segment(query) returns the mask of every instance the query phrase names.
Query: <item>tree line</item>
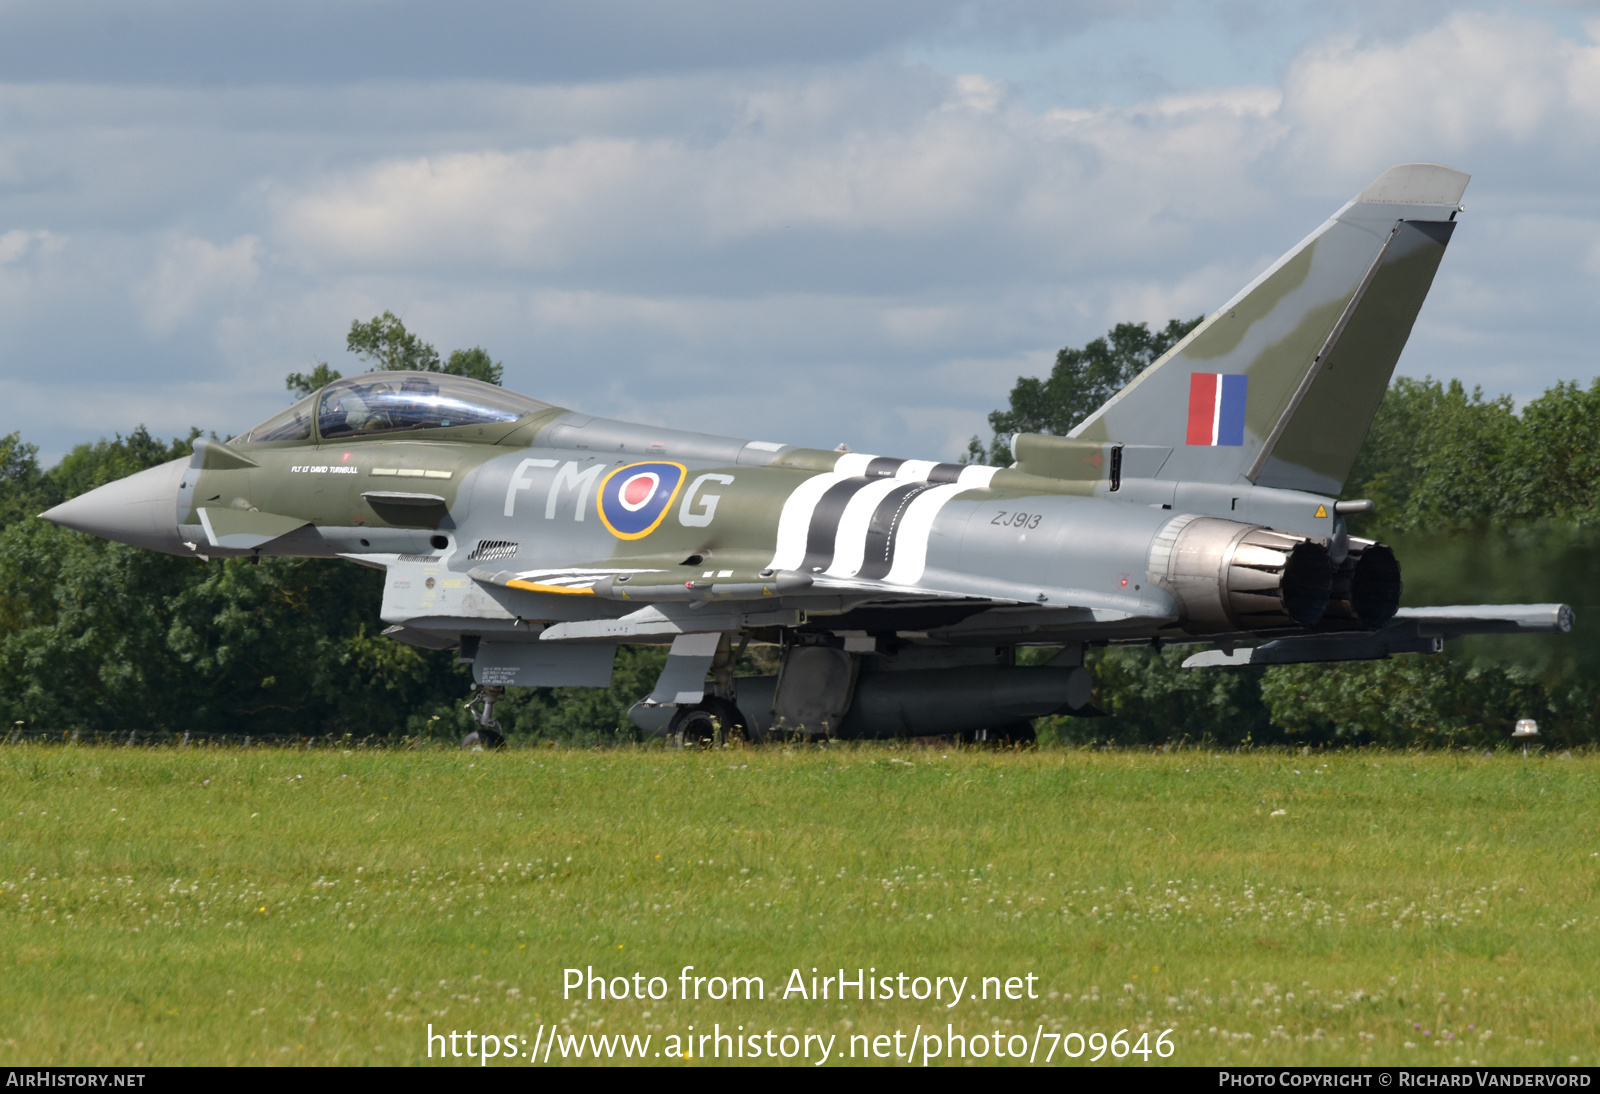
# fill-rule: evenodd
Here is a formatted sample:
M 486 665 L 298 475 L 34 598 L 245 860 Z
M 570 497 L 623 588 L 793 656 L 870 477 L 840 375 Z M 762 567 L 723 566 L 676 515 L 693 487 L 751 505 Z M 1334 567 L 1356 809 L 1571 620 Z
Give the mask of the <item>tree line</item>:
M 1559 383 L 1518 411 L 1508 397 L 1489 398 L 1454 381 L 1399 378 L 1386 394 L 1345 493 L 1377 504 L 1352 530 L 1396 546 L 1406 572 L 1406 604 L 1563 600 L 1576 606 L 1580 624 L 1572 636 L 1469 639 L 1436 656 L 1407 655 L 1380 662 L 1194 671 L 1179 667 L 1191 649 L 1111 648 L 1092 652 L 1101 718 L 1047 718 L 1039 726 L 1042 741 L 1360 744 L 1484 747 L 1504 743 L 1516 718 L 1537 717 L 1547 743 L 1564 746 L 1594 741 L 1600 708 L 1600 628 L 1600 506 L 1600 384 Z M 188 454 L 200 432 L 163 441 L 143 429 L 76 448 L 48 469 L 19 433 L 0 437 L 0 709 L 14 732 L 103 736 L 279 737 L 378 736 L 453 737 L 466 732 L 471 676 L 450 651 L 425 651 L 381 637 L 382 574 L 338 561 L 309 559 L 216 560 L 204 563 L 111 543 L 36 520 L 37 513 L 99 485 Z M 991 414 L 992 440 L 972 439 L 967 458 L 1008 464 L 1005 436 L 1019 430 L 1063 434 L 1183 336 L 1199 320 L 1172 320 L 1162 328 L 1123 323 L 1082 347 L 1061 349 L 1049 376 L 1019 378 L 1006 407 Z M 632 737 L 624 711 L 655 682 L 662 650 L 623 649 L 611 689 L 515 689 L 496 712 L 509 733 L 575 743 L 601 743 Z M 368 369 L 419 369 L 500 382 L 501 368 L 481 346 L 441 355 L 388 313 L 351 326 L 346 347 Z M 286 379 L 291 394 L 305 394 L 340 375 L 326 361 Z

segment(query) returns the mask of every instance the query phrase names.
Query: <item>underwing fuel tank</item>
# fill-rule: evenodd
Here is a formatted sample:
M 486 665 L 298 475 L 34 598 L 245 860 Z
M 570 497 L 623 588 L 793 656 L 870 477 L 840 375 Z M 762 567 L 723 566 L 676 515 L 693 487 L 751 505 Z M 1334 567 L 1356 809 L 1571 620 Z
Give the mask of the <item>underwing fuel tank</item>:
M 854 700 L 840 727 L 839 736 L 846 738 L 894 738 L 919 735 L 951 736 L 999 727 L 1053 714 L 1070 714 L 1089 706 L 1093 676 L 1083 667 L 1060 668 L 1004 666 L 968 666 L 959 668 L 884 672 L 863 675 L 858 681 Z
M 1025 667 L 1002 665 L 970 665 L 906 671 L 862 671 L 856 680 L 847 711 L 835 731 L 819 726 L 777 726 L 809 736 L 827 735 L 845 739 L 897 738 L 911 736 L 950 736 L 1000 728 L 1054 714 L 1071 714 L 1086 711 L 1091 701 L 1092 674 L 1082 667 Z M 773 730 L 777 676 L 739 677 L 736 702 L 753 736 L 759 739 Z M 628 715 L 646 733 L 665 734 L 672 715 L 672 708 L 636 705 Z

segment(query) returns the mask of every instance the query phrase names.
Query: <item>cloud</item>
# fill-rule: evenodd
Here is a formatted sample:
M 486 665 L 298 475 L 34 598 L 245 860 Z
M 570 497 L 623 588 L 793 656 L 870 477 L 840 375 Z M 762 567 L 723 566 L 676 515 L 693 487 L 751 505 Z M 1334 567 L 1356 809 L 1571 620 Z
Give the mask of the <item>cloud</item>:
M 66 241 L 56 234 L 45 230 L 23 230 L 19 229 L 0 233 L 0 266 L 24 263 L 30 259 L 45 258 L 59 254 Z
M 1331 164 L 1375 170 L 1394 160 L 1469 154 L 1477 149 L 1547 146 L 1551 140 L 1575 141 L 1591 153 L 1600 134 L 1600 48 L 1563 38 L 1549 22 L 1507 14 L 1460 11 L 1431 28 L 1391 44 L 1365 42 L 1350 34 L 1315 45 L 1291 66 L 1285 84 L 1286 115 L 1296 131 L 1295 151 L 1320 167 Z
M 259 272 L 258 253 L 259 239 L 247 234 L 221 247 L 203 239 L 188 237 L 171 237 L 163 242 L 151 273 L 133 286 L 132 295 L 149 329 L 158 334 L 167 333 L 191 318 L 205 304 L 230 297 L 252 285 Z
M 29 421 L 62 441 L 128 427 L 129 406 L 147 406 L 161 430 L 181 430 L 198 384 L 228 388 L 206 427 L 240 428 L 283 405 L 282 374 L 325 358 L 341 366 L 348 322 L 391 308 L 440 349 L 482 344 L 506 364 L 511 385 L 591 412 L 912 455 L 953 455 L 1022 373 L 1044 371 L 1060 345 L 1084 343 L 1118 321 L 1190 317 L 1218 304 L 1391 163 L 1429 157 L 1475 172 L 1467 212 L 1401 368 L 1463 377 L 1526 396 L 1559 376 L 1594 374 L 1588 351 L 1600 333 L 1600 219 L 1591 184 L 1600 163 L 1600 66 L 1595 45 L 1535 15 L 1455 11 L 1394 25 L 1363 16 L 1282 56 L 1281 78 L 1215 79 L 1137 102 L 1038 101 L 980 63 L 949 73 L 896 56 L 907 41 L 937 39 L 970 17 L 991 42 L 1044 42 L 1112 9 L 1088 4 L 1061 15 L 956 4 L 884 7 L 871 26 L 833 28 L 790 46 L 761 36 L 792 25 L 788 13 L 763 26 L 744 62 L 728 38 L 673 63 L 651 61 L 647 14 L 606 59 L 588 36 L 610 6 L 574 15 L 538 49 L 572 56 L 537 72 L 511 67 L 498 40 L 482 66 L 431 59 L 400 79 L 384 66 L 427 35 L 380 27 L 373 62 L 276 61 L 197 90 L 191 65 L 160 86 L 52 83 L 0 85 L 0 336 L 13 361 L 41 362 L 75 382 L 143 385 L 149 403 L 105 398 L 56 416 L 52 394 Z M 356 8 L 332 4 L 328 14 L 293 7 L 285 27 L 342 26 Z M 54 20 L 30 2 L 0 10 L 0 64 L 16 19 Z M 412 17 L 409 0 L 361 10 Z M 686 27 L 723 9 L 710 3 L 692 8 Z M 689 30 L 661 30 L 663 56 Z M 178 0 L 162 12 L 200 11 Z
M 104 383 L 89 386 L 0 376 L 0 403 L 7 407 L 11 422 L 24 423 L 51 421 L 77 430 L 85 439 L 119 433 L 126 435 L 140 424 L 147 424 L 156 435 L 183 436 L 192 427 L 210 428 L 225 421 L 252 417 L 254 401 L 234 385 L 222 382 L 191 384 L 172 389 L 155 388 L 144 382 Z M 22 429 L 29 441 L 40 435 L 31 428 Z
M 1252 168 L 1282 137 L 1278 91 L 1254 87 L 1164 100 L 1134 109 L 1033 112 L 1008 97 L 1002 84 L 974 73 L 898 91 L 892 108 L 857 109 L 857 102 L 903 80 L 898 72 L 875 71 L 758 87 L 713 113 L 695 136 L 576 138 L 532 147 L 393 158 L 274 191 L 275 236 L 286 250 L 328 273 L 450 267 L 467 275 L 488 269 L 578 280 L 618 276 L 657 288 L 751 283 L 751 256 L 758 256 L 760 281 L 770 290 L 849 285 L 874 290 L 1055 276 L 1170 250 L 1192 227 L 1257 211 L 1267 197 Z
M 1172 318 L 1189 319 L 1206 314 L 1234 291 L 1250 282 L 1255 274 L 1266 268 L 1278 255 L 1263 254 L 1250 261 L 1211 264 L 1185 273 L 1171 281 L 1147 279 L 1126 281 L 1110 286 L 1107 293 L 1106 314 L 1123 317 L 1120 321 L 1145 322 L 1157 327 Z
M 458 0 L 446 6 L 419 0 L 284 0 L 268 5 L 219 4 L 208 0 L 173 0 L 136 7 L 110 0 L 13 0 L 0 6 L 0 68 L 14 80 L 220 86 L 256 83 L 346 83 L 376 79 L 487 79 L 537 83 L 613 80 L 639 75 L 778 65 L 847 63 L 922 38 L 1023 42 L 1047 41 L 1103 18 L 1171 7 L 1167 0 L 1018 0 L 998 5 L 955 0 L 809 0 L 803 3 L 750 4 L 744 0 L 559 0 L 537 4 L 510 4 L 494 0 Z

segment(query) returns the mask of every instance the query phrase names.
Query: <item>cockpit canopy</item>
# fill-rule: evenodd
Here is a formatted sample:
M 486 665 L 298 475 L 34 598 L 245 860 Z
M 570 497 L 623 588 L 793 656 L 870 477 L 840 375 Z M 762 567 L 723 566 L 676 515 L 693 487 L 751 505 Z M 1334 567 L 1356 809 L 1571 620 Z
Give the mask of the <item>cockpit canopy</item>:
M 240 436 L 237 441 L 251 443 L 311 440 L 313 418 L 320 438 L 324 440 L 471 425 L 508 424 L 551 405 L 481 381 L 443 374 L 420 372 L 380 372 L 338 380 Z

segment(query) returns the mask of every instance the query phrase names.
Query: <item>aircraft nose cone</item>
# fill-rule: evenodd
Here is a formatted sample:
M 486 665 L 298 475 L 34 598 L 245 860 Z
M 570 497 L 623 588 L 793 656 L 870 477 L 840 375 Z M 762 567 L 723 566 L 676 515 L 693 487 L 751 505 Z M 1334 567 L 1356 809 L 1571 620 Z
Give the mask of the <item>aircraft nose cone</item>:
M 65 502 L 40 515 L 43 520 L 114 541 L 174 554 L 186 554 L 177 530 L 177 492 L 188 458 L 181 458 L 110 483 Z

